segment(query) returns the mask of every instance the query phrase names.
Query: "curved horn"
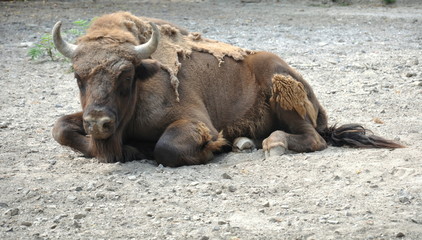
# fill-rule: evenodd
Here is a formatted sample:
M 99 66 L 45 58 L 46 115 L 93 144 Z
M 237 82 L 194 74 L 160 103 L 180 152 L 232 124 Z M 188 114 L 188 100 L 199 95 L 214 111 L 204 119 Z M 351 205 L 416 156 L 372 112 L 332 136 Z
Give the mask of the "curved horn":
M 61 25 L 62 24 L 61 21 L 58 21 L 54 26 L 52 31 L 53 39 L 54 44 L 58 51 L 66 57 L 68 58 L 72 58 L 77 47 L 77 45 L 71 44 L 67 42 L 62 39 L 60 31 Z
M 150 22 L 151 28 L 152 26 L 153 31 L 152 35 L 150 39 L 147 43 L 141 45 L 135 46 L 135 51 L 136 51 L 139 58 L 144 59 L 150 57 L 156 50 L 157 49 L 160 38 L 160 32 L 156 25 L 154 23 Z

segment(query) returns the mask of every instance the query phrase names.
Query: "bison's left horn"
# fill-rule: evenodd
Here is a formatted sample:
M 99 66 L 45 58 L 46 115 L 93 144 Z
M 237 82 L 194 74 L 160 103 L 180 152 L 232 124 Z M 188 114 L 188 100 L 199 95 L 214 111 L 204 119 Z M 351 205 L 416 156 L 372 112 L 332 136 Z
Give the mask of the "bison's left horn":
M 54 25 L 52 32 L 54 44 L 58 51 L 66 57 L 71 58 L 74 56 L 74 53 L 77 47 L 77 45 L 71 44 L 67 42 L 62 39 L 60 31 L 61 25 L 61 20 Z
M 150 57 L 156 50 L 157 49 L 160 38 L 160 32 L 156 25 L 154 23 L 150 22 L 151 28 L 152 26 L 153 31 L 152 35 L 150 39 L 147 43 L 141 45 L 135 46 L 135 50 L 138 54 L 138 57 L 142 59 L 144 59 Z

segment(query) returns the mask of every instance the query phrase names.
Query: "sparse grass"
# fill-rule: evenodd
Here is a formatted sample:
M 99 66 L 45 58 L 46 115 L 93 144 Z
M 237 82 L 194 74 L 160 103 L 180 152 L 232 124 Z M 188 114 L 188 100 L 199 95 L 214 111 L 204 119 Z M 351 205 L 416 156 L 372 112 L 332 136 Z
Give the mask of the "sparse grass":
M 382 1 L 386 4 L 393 4 L 397 1 L 395 0 L 384 0 Z
M 332 0 L 332 2 L 338 4 L 340 6 L 348 6 L 352 5 L 351 1 L 349 0 Z
M 51 61 L 55 61 L 61 59 L 62 55 L 56 50 L 53 42 L 53 38 L 51 33 L 46 33 L 41 36 L 39 41 L 32 47 L 28 50 L 28 54 L 32 60 L 35 60 L 45 56 L 49 58 Z M 88 28 L 92 21 L 84 20 L 77 20 L 72 23 L 73 27 L 70 29 L 64 32 L 64 36 L 68 39 L 72 39 L 73 40 L 85 33 L 86 29 Z

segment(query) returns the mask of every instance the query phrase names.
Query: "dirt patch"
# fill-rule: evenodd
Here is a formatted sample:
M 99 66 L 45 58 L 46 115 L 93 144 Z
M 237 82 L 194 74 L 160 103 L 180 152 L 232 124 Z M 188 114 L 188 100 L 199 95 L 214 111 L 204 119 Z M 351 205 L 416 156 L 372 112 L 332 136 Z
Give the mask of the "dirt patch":
M 218 1 L 123 1 L 92 1 L 58 1 L 0 2 L 0 89 L 0 150 L 0 239 L 7 239 L 233 239 L 422 239 L 422 127 L 421 116 L 422 92 L 421 33 L 422 5 L 409 1 L 386 7 L 377 4 L 344 6 L 276 1 L 249 3 Z M 51 137 L 51 127 L 58 117 L 80 110 L 77 86 L 66 62 L 30 61 L 26 54 L 29 46 L 45 32 L 49 32 L 56 21 L 63 20 L 63 30 L 74 20 L 91 18 L 120 10 L 129 11 L 136 15 L 165 19 L 194 32 L 201 32 L 202 36 L 253 50 L 266 50 L 276 53 L 296 68 L 313 87 L 320 101 L 327 110 L 330 124 L 357 122 L 387 138 L 398 140 L 408 148 L 394 150 L 380 149 L 356 149 L 331 147 L 321 152 L 298 154 L 291 153 L 265 160 L 261 150 L 249 154 L 233 153 L 221 155 L 206 165 L 172 168 L 164 168 L 149 160 L 120 164 L 102 164 L 93 159 L 87 159 L 57 144 Z

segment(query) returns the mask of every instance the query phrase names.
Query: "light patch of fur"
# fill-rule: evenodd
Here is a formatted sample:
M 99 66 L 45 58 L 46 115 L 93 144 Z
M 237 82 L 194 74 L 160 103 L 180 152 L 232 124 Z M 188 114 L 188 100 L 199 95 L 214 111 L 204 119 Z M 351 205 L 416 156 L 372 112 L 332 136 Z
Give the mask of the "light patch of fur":
M 203 38 L 200 33 L 190 33 L 186 40 L 192 49 L 201 52 L 205 52 L 213 55 L 218 60 L 220 65 L 224 63 L 223 59 L 226 56 L 232 57 L 234 60 L 238 61 L 243 60 L 246 55 L 253 54 L 253 51 L 248 50 L 244 49 L 221 42 L 214 40 Z
M 210 130 L 203 122 L 199 122 L 196 129 L 196 135 L 195 133 L 197 144 L 201 145 L 205 144 L 203 150 L 212 152 L 220 150 L 224 145 L 228 145 L 226 140 L 223 136 L 222 132 L 219 133 L 217 139 L 213 141 L 213 138 L 211 134 L 210 135 Z
M 214 40 L 207 39 L 203 37 L 198 33 L 188 33 L 186 30 L 179 28 L 172 24 L 162 20 L 143 17 L 137 17 L 128 12 L 118 12 L 111 14 L 105 15 L 95 20 L 88 30 L 86 35 L 81 37 L 77 42 L 100 41 L 106 44 L 114 43 L 118 44 L 125 43 L 130 43 L 136 45 L 146 43 L 150 38 L 152 34 L 152 28 L 148 22 L 155 22 L 160 30 L 161 38 L 157 49 L 151 57 L 161 63 L 163 70 L 167 71 L 170 76 L 171 84 L 175 91 L 177 100 L 179 99 L 178 92 L 179 81 L 177 75 L 182 66 L 178 58 L 187 59 L 193 51 L 205 52 L 213 55 L 218 60 L 220 65 L 224 63 L 223 59 L 226 55 L 238 61 L 244 59 L 244 57 L 254 52 Z
M 279 74 L 275 74 L 272 79 L 272 95 L 269 102 L 278 103 L 282 109 L 289 110 L 293 110 L 297 112 L 304 120 L 306 116 L 308 116 L 315 128 L 316 126 L 317 112 L 314 107 L 310 100 L 308 99 L 306 91 L 302 83 L 289 76 Z
M 161 34 L 161 38 L 157 49 L 151 57 L 159 62 L 165 67 L 161 68 L 165 70 L 169 73 L 172 85 L 175 90 L 177 97 L 177 101 L 179 100 L 178 95 L 178 90 L 179 82 L 177 75 L 182 66 L 178 58 L 184 59 L 189 58 L 193 51 L 208 53 L 213 55 L 219 61 L 219 66 L 224 63 L 224 56 L 232 57 L 232 58 L 238 61 L 243 60 L 246 55 L 254 54 L 254 52 L 214 40 L 212 40 L 205 38 L 199 33 L 190 33 L 186 35 L 184 34 L 177 28 L 168 24 L 158 25 Z M 152 31 L 148 23 L 148 19 L 145 19 L 143 28 L 150 30 L 146 31 L 144 37 L 144 43 L 150 38 Z

